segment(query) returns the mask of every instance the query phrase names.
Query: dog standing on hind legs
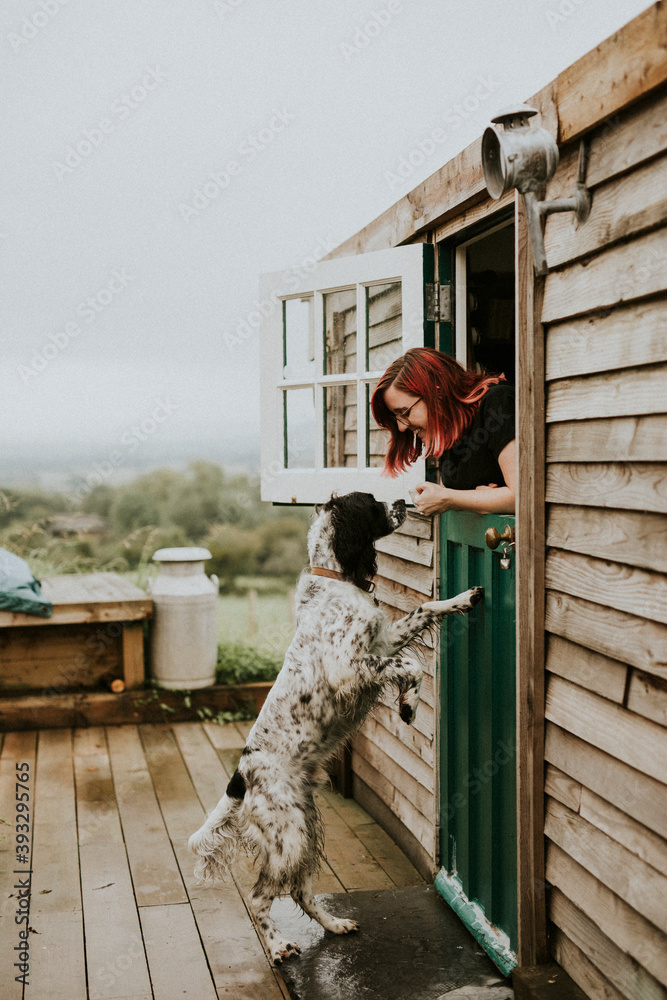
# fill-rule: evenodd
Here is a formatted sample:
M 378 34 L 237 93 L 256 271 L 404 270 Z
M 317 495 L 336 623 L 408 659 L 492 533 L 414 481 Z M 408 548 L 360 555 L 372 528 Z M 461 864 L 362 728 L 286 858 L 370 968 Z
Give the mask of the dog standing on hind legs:
M 269 914 L 274 897 L 287 891 L 305 912 L 332 933 L 345 934 L 358 929 L 357 921 L 333 917 L 315 900 L 312 883 L 323 856 L 323 831 L 313 792 L 327 781 L 326 764 L 343 742 L 354 733 L 389 684 L 398 689 L 400 717 L 409 726 L 417 710 L 422 674 L 420 665 L 404 652 L 422 633 L 448 615 L 467 613 L 483 594 L 478 586 L 448 601 L 428 602 L 390 625 L 373 596 L 371 580 L 377 569 L 374 542 L 398 528 L 406 518 L 406 504 L 401 500 L 388 504 L 376 501 L 371 494 L 353 493 L 340 497 L 334 496 L 317 511 L 307 537 L 311 571 L 302 573 L 296 593 L 296 632 L 281 670 L 250 733 L 237 768 L 224 795 L 201 828 L 190 837 L 189 846 L 199 857 L 194 870 L 201 883 L 211 884 L 229 872 L 240 844 L 246 846 L 254 856 L 258 874 L 249 904 L 270 957 L 275 964 L 300 952 L 297 944 L 283 940 Z

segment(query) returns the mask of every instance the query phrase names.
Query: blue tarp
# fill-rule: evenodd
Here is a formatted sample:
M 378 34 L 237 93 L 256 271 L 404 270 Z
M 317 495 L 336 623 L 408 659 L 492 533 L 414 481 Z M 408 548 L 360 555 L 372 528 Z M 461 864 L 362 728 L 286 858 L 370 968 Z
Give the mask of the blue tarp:
M 49 618 L 52 613 L 52 605 L 42 597 L 40 584 L 33 576 L 28 565 L 23 559 L 4 549 L 0 549 L 0 610 L 23 612 Z

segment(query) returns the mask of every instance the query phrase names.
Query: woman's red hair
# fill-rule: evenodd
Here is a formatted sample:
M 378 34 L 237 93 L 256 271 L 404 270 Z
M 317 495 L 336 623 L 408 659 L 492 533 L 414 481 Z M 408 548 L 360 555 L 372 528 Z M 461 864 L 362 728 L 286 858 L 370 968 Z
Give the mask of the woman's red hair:
M 467 370 L 453 358 L 432 348 L 412 348 L 390 365 L 377 384 L 371 399 L 371 409 L 378 425 L 389 430 L 391 435 L 382 473 L 395 477 L 421 456 L 423 447 L 425 457 L 441 455 L 450 448 L 469 430 L 482 398 L 492 385 L 504 380 L 504 375 L 490 375 Z M 395 417 L 384 401 L 384 392 L 392 384 L 396 389 L 421 397 L 427 405 L 428 423 L 423 443 L 409 430 L 400 431 Z

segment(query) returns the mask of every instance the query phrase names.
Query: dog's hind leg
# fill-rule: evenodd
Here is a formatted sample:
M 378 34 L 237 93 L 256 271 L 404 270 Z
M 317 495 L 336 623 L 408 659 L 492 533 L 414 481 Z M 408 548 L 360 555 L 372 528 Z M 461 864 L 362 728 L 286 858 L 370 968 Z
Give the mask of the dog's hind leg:
M 306 914 L 319 923 L 326 930 L 339 935 L 346 934 L 358 930 L 359 926 L 357 921 L 351 919 L 339 918 L 333 916 L 318 903 L 313 892 L 313 879 L 312 874 L 307 874 L 303 879 L 299 888 L 292 890 L 291 894 L 294 901 L 303 909 Z
M 270 916 L 271 906 L 274 898 L 273 894 L 259 890 L 249 900 L 249 905 L 257 925 L 258 930 L 273 963 L 278 965 L 284 960 L 300 953 L 300 947 L 295 943 L 286 941 L 282 939 L 274 922 Z

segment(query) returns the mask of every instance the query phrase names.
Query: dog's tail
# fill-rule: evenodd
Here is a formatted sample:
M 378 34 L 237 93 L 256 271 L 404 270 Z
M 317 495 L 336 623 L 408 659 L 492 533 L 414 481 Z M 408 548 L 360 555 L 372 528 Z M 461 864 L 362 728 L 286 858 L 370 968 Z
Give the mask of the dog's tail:
M 189 847 L 199 857 L 193 870 L 199 884 L 211 885 L 229 874 L 245 831 L 245 825 L 242 820 L 242 808 L 245 791 L 245 781 L 237 770 L 229 783 L 225 794 L 200 829 L 191 836 L 188 843 Z

